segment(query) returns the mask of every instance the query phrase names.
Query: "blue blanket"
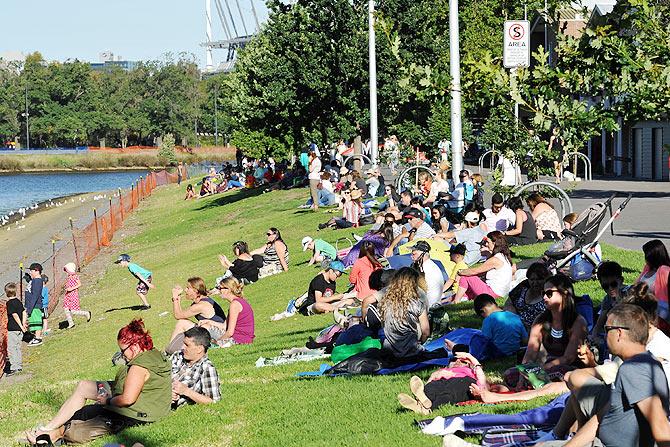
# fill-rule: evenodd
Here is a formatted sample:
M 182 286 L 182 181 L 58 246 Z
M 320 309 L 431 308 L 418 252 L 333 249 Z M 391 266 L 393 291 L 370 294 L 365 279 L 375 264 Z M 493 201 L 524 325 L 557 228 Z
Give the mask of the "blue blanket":
M 503 356 L 495 346 L 491 340 L 482 334 L 481 330 L 470 328 L 460 328 L 452 331 L 439 338 L 425 344 L 424 347 L 429 351 L 434 351 L 444 347 L 444 341 L 447 339 L 457 344 L 464 344 L 469 346 L 469 353 L 480 361 L 484 361 L 493 358 L 498 358 Z

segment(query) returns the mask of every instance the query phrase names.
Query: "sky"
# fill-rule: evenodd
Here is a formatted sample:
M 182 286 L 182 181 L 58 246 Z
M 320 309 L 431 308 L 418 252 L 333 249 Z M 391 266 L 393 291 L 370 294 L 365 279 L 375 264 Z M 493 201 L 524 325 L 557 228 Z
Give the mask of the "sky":
M 163 54 L 185 52 L 194 54 L 199 65 L 204 67 L 205 49 L 199 45 L 206 40 L 205 21 L 205 0 L 1 0 L 2 32 L 0 39 L 0 53 L 11 51 L 20 51 L 27 54 L 38 50 L 46 60 L 64 61 L 70 58 L 91 62 L 97 62 L 102 51 L 110 51 L 126 60 L 149 60 L 162 59 Z M 214 39 L 224 39 L 222 26 L 216 14 L 215 0 L 211 0 L 213 17 L 212 22 Z M 240 0 L 248 29 L 254 25 L 248 0 Z M 261 21 L 268 15 L 263 0 L 253 0 Z M 235 1 L 228 0 L 237 23 L 238 31 L 242 28 Z M 225 57 L 225 50 L 213 50 L 215 65 Z M 225 2 L 220 1 L 225 11 Z

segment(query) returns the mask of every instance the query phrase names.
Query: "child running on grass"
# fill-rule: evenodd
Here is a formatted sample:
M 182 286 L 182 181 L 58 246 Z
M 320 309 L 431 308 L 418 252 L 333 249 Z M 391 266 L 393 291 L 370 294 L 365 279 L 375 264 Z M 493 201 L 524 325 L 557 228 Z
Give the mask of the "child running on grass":
M 90 321 L 92 315 L 90 311 L 80 309 L 79 290 L 81 283 L 75 263 L 68 263 L 64 266 L 64 270 L 68 275 L 65 286 L 65 293 L 63 302 L 63 306 L 68 324 L 67 329 L 73 328 L 75 326 L 72 315 L 87 316 L 87 322 Z
M 154 289 L 155 287 L 152 283 L 152 273 L 137 264 L 130 262 L 131 258 L 128 254 L 121 254 L 115 263 L 127 268 L 139 281 L 136 288 L 136 292 L 143 304 L 143 310 L 149 310 L 151 307 L 147 300 L 147 295 L 150 289 Z

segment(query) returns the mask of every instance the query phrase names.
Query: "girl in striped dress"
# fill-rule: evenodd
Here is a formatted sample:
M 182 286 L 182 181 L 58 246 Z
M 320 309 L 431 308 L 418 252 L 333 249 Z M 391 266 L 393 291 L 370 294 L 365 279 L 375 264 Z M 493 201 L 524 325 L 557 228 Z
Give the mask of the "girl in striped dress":
M 65 293 L 63 301 L 63 307 L 65 311 L 69 329 L 75 326 L 73 319 L 73 315 L 86 316 L 88 322 L 91 318 L 91 312 L 89 311 L 80 309 L 79 293 L 78 291 L 81 285 L 76 266 L 74 263 L 69 263 L 64 266 L 64 270 L 68 276 L 65 285 Z

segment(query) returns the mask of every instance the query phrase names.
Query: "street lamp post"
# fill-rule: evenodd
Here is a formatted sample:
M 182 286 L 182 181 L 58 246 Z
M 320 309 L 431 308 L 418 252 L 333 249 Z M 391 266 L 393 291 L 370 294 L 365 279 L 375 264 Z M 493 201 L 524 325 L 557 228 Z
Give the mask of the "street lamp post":
M 370 99 L 370 129 L 371 161 L 373 166 L 377 166 L 378 162 L 378 131 L 377 108 L 377 80 L 376 53 L 375 18 L 375 0 L 369 0 L 369 77 Z
M 462 145 L 461 100 L 460 67 L 459 38 L 458 0 L 449 0 L 449 22 L 450 44 L 450 74 L 452 79 L 451 92 L 451 134 L 452 166 L 452 176 L 455 184 L 460 181 L 459 174 L 463 168 Z

